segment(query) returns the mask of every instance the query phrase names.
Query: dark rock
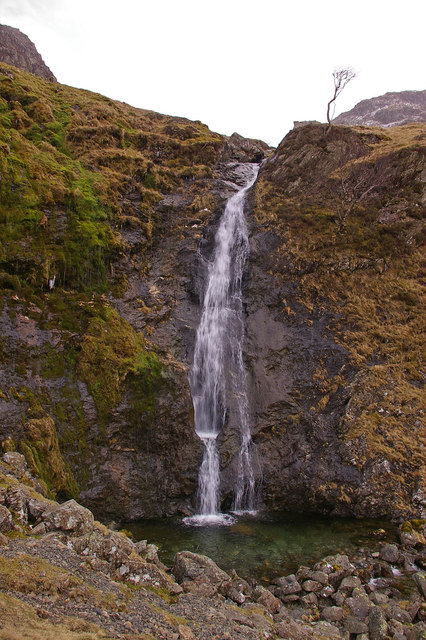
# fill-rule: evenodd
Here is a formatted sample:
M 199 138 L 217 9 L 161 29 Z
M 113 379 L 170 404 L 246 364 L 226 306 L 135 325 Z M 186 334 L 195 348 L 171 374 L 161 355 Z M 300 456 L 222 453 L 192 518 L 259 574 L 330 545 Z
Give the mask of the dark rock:
M 391 563 L 397 563 L 400 555 L 397 545 L 393 544 L 387 544 L 380 548 L 380 558 L 385 561 Z
M 35 46 L 26 35 L 17 29 L 9 26 L 0 25 L 0 60 L 8 64 L 28 71 L 47 80 L 56 81 L 56 78 L 43 61 Z
M 369 628 L 370 640 L 386 640 L 388 627 L 385 617 L 383 613 L 380 608 L 374 607 L 371 611 L 369 617 Z

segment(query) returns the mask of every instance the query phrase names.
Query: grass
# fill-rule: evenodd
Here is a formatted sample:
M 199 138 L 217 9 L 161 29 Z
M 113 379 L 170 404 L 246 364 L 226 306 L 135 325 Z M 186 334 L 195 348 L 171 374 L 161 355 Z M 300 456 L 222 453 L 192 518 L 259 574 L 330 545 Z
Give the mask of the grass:
M 2 624 L 0 631 L 0 640 L 57 640 L 58 636 L 62 640 L 107 640 L 112 639 L 112 635 L 100 627 L 83 619 L 63 616 L 60 621 L 49 621 L 48 613 L 44 619 L 42 612 L 14 597 L 0 593 L 0 613 Z

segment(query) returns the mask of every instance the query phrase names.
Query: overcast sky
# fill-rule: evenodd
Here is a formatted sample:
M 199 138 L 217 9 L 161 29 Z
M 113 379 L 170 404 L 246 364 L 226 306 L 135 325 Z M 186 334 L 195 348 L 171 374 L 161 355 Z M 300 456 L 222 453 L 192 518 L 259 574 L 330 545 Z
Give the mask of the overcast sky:
M 260 138 L 273 145 L 278 144 L 296 120 L 325 120 L 326 106 L 333 93 L 332 71 L 336 68 L 352 66 L 359 74 L 346 88 L 337 102 L 336 115 L 351 108 L 359 101 L 391 91 L 426 89 L 425 43 L 426 3 L 422 0 L 322 0 L 107 0 L 0 0 L 0 23 L 19 28 L 33 41 L 48 66 L 62 83 L 95 91 L 135 106 L 204 121 L 212 130 L 228 135 L 235 131 L 247 137 Z

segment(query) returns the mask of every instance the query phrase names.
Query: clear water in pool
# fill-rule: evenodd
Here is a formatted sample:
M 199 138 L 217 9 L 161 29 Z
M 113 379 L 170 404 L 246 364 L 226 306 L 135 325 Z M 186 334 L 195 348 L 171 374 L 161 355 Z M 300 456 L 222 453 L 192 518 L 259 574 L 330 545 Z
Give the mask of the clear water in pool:
M 392 542 L 395 538 L 394 528 L 390 523 L 376 520 L 356 520 L 285 513 L 268 515 L 248 515 L 238 516 L 230 526 L 197 526 L 185 525 L 181 519 L 144 520 L 130 523 L 121 523 L 124 528 L 131 531 L 136 541 L 145 539 L 159 547 L 159 559 L 166 565 L 172 565 L 175 553 L 184 550 L 207 555 L 226 571 L 233 569 L 242 577 L 251 577 L 267 582 L 276 576 L 294 571 L 302 564 L 310 566 L 326 555 L 341 552 L 350 552 L 359 547 L 377 547 L 377 531 L 383 529 L 385 539 Z

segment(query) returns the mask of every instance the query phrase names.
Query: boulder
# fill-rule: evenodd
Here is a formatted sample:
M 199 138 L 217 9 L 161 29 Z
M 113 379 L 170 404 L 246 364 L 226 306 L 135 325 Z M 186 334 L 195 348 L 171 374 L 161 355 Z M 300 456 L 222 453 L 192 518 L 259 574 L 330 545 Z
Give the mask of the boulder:
M 345 604 L 349 607 L 353 614 L 355 616 L 360 619 L 365 619 L 368 615 L 372 606 L 372 604 L 370 600 L 362 587 L 356 587 L 352 593 L 352 597 L 346 598 Z
M 358 577 L 354 576 L 348 576 L 343 579 L 339 586 L 338 590 L 345 595 L 350 595 L 356 587 L 361 587 L 361 581 Z
M 325 607 L 322 611 L 322 615 L 323 619 L 329 622 L 338 622 L 342 620 L 343 616 L 343 610 L 341 607 L 333 606 Z
M 275 595 L 281 599 L 286 596 L 299 593 L 302 591 L 302 587 L 293 573 L 291 575 L 279 577 L 274 582 L 278 585 L 278 589 L 275 590 Z
M 9 508 L 15 513 L 18 520 L 21 525 L 26 526 L 28 523 L 28 511 L 27 506 L 29 498 L 29 494 L 21 487 L 17 487 L 13 486 L 8 488 L 6 496 L 6 503 Z
M 293 640 L 312 640 L 313 636 L 311 630 L 303 626 L 295 621 L 290 619 L 290 620 L 280 623 L 276 625 L 276 631 L 278 638 L 282 638 L 287 640 L 290 638 Z
M 231 577 L 217 566 L 211 559 L 206 556 L 186 551 L 182 551 L 175 555 L 172 572 L 178 583 L 183 585 L 185 590 L 194 593 L 209 593 L 213 595 L 219 592 L 226 591 L 230 586 L 232 582 Z
M 262 604 L 270 613 L 278 613 L 282 605 L 278 599 L 267 589 L 262 589 L 261 595 L 256 599 L 258 603 Z
M 323 572 L 327 574 L 330 583 L 335 587 L 339 584 L 344 577 L 352 575 L 355 571 L 355 567 L 349 560 L 348 555 L 336 554 L 337 555 L 328 556 L 314 566 L 314 570 Z
M 26 472 L 28 472 L 28 468 L 25 457 L 21 454 L 17 452 L 7 452 L 2 456 L 3 461 L 11 466 L 15 472 L 18 478 L 22 476 Z
M 5 533 L 14 529 L 14 523 L 10 511 L 4 506 L 0 504 L 0 532 Z
M 314 580 L 306 580 L 302 583 L 302 587 L 304 591 L 309 592 L 317 592 L 321 591 L 324 585 Z
M 345 620 L 345 627 L 346 631 L 350 634 L 360 634 L 368 632 L 368 627 L 366 623 L 353 616 L 348 616 Z
M 392 563 L 397 563 L 400 555 L 397 545 L 393 544 L 385 544 L 380 550 L 379 554 L 381 559 L 387 562 Z
M 80 536 L 89 533 L 93 530 L 94 522 L 94 517 L 92 512 L 78 504 L 75 500 L 72 499 L 58 506 L 54 505 L 51 509 L 42 514 L 42 518 L 48 529 L 53 530 L 55 529 L 63 531 L 70 535 Z

